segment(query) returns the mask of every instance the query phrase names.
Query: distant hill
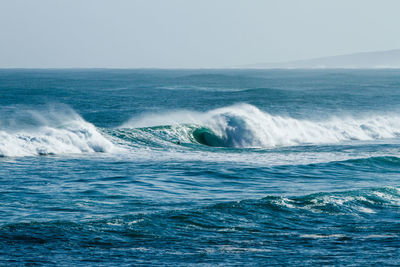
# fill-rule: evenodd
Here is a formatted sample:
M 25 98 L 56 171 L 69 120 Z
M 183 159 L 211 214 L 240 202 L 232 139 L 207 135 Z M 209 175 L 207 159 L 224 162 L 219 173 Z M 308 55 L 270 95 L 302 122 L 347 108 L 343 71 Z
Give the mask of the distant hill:
M 277 63 L 264 63 L 248 65 L 241 67 L 248 68 L 317 68 L 359 68 L 363 69 L 378 68 L 400 68 L 400 49 L 395 50 L 371 52 L 367 52 L 335 56 L 318 58 L 306 60 L 301 60 Z

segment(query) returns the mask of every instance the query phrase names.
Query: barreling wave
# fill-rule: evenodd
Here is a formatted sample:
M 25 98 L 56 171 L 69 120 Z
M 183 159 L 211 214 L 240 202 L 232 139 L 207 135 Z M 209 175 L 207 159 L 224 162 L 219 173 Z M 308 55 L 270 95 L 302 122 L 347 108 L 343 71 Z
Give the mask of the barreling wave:
M 40 155 L 51 155 L 71 153 L 108 152 L 114 150 L 114 145 L 100 133 L 93 124 L 87 122 L 71 109 L 62 107 L 62 109 L 56 109 L 52 108 L 41 110 L 26 110 L 14 111 L 6 117 L 1 118 L 0 125 L 0 156 L 7 157 L 31 156 Z
M 380 139 L 395 138 L 400 135 L 400 116 L 375 115 L 366 117 L 347 116 L 343 117 L 335 117 L 322 121 L 307 120 L 269 114 L 249 104 L 240 104 L 204 112 L 178 111 L 162 115 L 152 114 L 134 118 L 120 127 L 125 128 L 140 128 L 146 131 L 158 132 L 161 139 L 178 140 L 185 142 L 193 142 L 204 145 L 217 147 L 260 148 L 314 144 L 332 144 L 353 140 L 367 141 Z

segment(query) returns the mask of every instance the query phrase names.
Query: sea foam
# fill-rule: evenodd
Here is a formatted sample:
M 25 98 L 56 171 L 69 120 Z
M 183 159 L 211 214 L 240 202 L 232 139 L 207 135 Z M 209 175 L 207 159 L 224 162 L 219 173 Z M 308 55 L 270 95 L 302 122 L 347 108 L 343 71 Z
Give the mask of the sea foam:
M 94 125 L 86 121 L 71 109 L 67 108 L 57 109 L 52 108 L 41 110 L 26 110 L 14 111 L 8 116 L 2 116 L 0 123 L 0 156 L 8 156 L 13 157 L 24 156 L 45 155 L 73 153 L 107 152 L 111 151 L 115 148 L 111 141 L 104 137 Z
M 194 140 L 205 145 L 225 147 L 265 147 L 292 146 L 308 144 L 329 144 L 355 140 L 365 141 L 398 137 L 400 133 L 400 117 L 396 115 L 348 116 L 330 118 L 322 121 L 303 119 L 298 119 L 286 116 L 273 115 L 263 111 L 256 107 L 248 104 L 240 104 L 221 108 L 206 112 L 176 111 L 163 114 L 149 114 L 133 118 L 120 127 L 127 128 L 140 128 L 167 125 L 174 126 L 170 132 L 177 139 L 184 141 L 190 141 L 190 136 L 187 136 L 189 126 Z

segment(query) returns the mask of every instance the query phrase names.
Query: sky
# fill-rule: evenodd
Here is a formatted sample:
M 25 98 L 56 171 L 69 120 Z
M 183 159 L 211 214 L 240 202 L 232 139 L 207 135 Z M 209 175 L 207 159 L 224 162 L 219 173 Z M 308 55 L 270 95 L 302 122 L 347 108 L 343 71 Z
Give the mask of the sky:
M 258 63 L 287 61 L 362 52 L 396 49 L 400 48 L 400 1 L 394 0 L 215 0 L 0 0 L 0 68 L 225 68 Z

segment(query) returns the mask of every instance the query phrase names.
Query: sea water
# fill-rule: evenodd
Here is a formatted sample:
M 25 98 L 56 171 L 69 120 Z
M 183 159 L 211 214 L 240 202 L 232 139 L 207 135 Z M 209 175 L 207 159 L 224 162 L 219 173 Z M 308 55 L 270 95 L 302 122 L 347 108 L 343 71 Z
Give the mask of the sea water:
M 159 265 L 182 266 L 193 265 L 400 265 L 400 70 L 50 70 L 22 70 L 0 70 L 0 265 L 65 265 L 72 266 Z

